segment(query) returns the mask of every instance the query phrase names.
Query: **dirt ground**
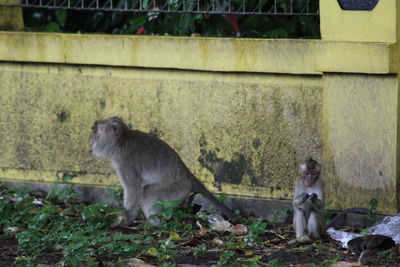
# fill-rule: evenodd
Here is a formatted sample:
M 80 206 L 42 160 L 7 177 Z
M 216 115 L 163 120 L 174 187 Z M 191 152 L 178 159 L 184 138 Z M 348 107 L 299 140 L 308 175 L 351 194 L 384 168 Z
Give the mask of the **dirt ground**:
M 400 247 L 399 245 L 382 255 L 374 252 L 367 253 L 362 259 L 362 265 L 357 262 L 359 255 L 353 253 L 346 249 L 342 249 L 339 243 L 325 236 L 320 241 L 305 245 L 297 243 L 293 244 L 290 242 L 293 238 L 293 231 L 286 229 L 289 227 L 281 226 L 278 233 L 268 233 L 263 236 L 263 242 L 259 245 L 250 249 L 229 249 L 214 245 L 214 240 L 219 237 L 211 234 L 200 236 L 195 236 L 190 240 L 186 240 L 178 243 L 175 250 L 176 254 L 169 262 L 183 267 L 210 266 L 217 263 L 221 254 L 225 251 L 233 251 L 236 258 L 253 258 L 260 255 L 260 259 L 257 264 L 252 266 L 361 266 L 400 266 Z M 14 266 L 14 262 L 17 257 L 23 256 L 23 253 L 17 251 L 17 239 L 9 238 L 0 240 L 0 267 Z M 160 265 L 156 258 L 148 255 L 137 257 L 148 265 L 136 265 L 125 260 L 119 260 L 99 257 L 96 263 L 99 266 L 147 266 L 151 265 L 156 266 Z M 41 264 L 50 265 L 54 265 L 59 262 L 61 258 L 61 254 L 56 252 L 43 252 L 40 256 L 38 260 Z M 206 249 L 202 255 L 193 256 L 194 249 L 200 244 L 205 244 Z M 233 261 L 223 266 L 247 266 L 242 262 L 237 264 Z M 112 231 L 121 231 L 125 233 L 135 232 L 135 229 L 115 229 Z M 275 259 L 279 259 L 279 264 L 273 265 L 270 261 Z

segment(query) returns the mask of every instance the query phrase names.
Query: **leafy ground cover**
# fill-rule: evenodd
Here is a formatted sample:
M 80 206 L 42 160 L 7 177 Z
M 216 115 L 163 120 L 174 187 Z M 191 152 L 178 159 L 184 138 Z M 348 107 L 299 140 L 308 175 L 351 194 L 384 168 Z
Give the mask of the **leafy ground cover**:
M 356 263 L 359 256 L 341 248 L 339 243 L 325 236 L 322 240 L 307 244 L 293 243 L 294 233 L 290 225 L 261 221 L 254 218 L 243 218 L 242 222 L 223 231 L 210 222 L 210 215 L 202 211 L 195 211 L 191 205 L 176 209 L 177 202 L 160 202 L 164 212 L 154 218 L 158 223 L 157 228 L 141 221 L 132 227 L 115 226 L 114 223 L 123 210 L 106 203 L 88 204 L 77 200 L 72 186 L 60 192 L 55 188 L 48 194 L 23 190 L 13 191 L 0 186 L 0 266 L 157 266 L 324 266 L 362 266 Z M 398 246 L 391 250 L 377 254 L 368 254 L 362 258 L 363 266 L 400 266 L 400 251 Z

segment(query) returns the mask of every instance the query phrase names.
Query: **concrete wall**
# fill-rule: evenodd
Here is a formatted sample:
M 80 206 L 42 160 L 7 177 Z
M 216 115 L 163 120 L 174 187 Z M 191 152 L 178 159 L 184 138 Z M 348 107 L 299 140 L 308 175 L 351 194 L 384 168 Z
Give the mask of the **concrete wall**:
M 384 213 L 395 213 L 399 208 L 399 180 L 398 87 L 399 51 L 397 41 L 399 4 L 397 0 L 382 0 L 373 11 L 360 13 L 340 10 L 336 0 L 323 0 L 321 4 L 321 28 L 322 40 L 278 40 L 95 35 L 0 32 L 0 179 L 11 181 L 51 182 L 64 174 L 75 174 L 74 182 L 86 185 L 110 185 L 118 182 L 109 165 L 89 154 L 90 127 L 95 120 L 113 115 L 120 115 L 135 128 L 148 132 L 155 132 L 177 150 L 189 167 L 213 192 L 220 192 L 244 198 L 279 199 L 291 199 L 298 163 L 311 156 L 322 162 L 327 198 L 334 201 L 333 208 L 344 208 L 357 205 L 367 207 L 371 197 L 379 200 L 379 210 Z M 333 25 L 342 16 L 348 16 L 352 13 L 358 14 L 352 18 L 358 22 L 347 22 L 345 31 L 339 33 Z M 383 10 L 388 12 L 391 29 L 384 33 L 375 29 L 387 25 L 375 22 Z M 360 23 L 364 26 L 364 33 L 359 35 Z
M 0 68 L 0 97 L 2 130 L 0 134 L 1 166 L 5 167 L 0 174 L 13 179 L 37 181 L 38 177 L 32 177 L 24 170 L 45 171 L 39 181 L 50 182 L 57 171 L 85 173 L 74 180 L 79 183 L 108 185 L 117 182 L 108 164 L 94 158 L 90 153 L 89 138 L 92 124 L 97 119 L 113 115 L 122 116 L 135 128 L 148 132 L 154 131 L 177 150 L 191 169 L 203 180 L 216 190 L 246 196 L 290 198 L 293 178 L 296 174 L 295 164 L 303 159 L 304 155 L 313 156 L 321 160 L 322 87 L 320 76 L 303 76 L 220 73 L 111 67 L 74 66 L 19 63 L 3 63 Z

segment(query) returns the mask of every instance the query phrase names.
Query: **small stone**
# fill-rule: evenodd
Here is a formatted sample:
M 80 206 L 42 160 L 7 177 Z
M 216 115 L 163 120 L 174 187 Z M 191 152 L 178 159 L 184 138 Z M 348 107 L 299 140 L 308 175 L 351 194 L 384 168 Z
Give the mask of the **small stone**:
M 217 238 L 215 238 L 210 242 L 215 245 L 220 245 L 224 243 L 221 239 Z
M 242 224 L 236 224 L 233 228 L 233 230 L 232 230 L 235 235 L 239 236 L 246 235 L 248 232 L 248 230 L 246 226 Z
M 309 236 L 305 235 L 297 239 L 297 242 L 301 244 L 308 244 L 312 242 L 312 241 Z
M 316 248 L 312 245 L 308 246 L 306 250 L 307 252 L 311 252 L 315 251 Z

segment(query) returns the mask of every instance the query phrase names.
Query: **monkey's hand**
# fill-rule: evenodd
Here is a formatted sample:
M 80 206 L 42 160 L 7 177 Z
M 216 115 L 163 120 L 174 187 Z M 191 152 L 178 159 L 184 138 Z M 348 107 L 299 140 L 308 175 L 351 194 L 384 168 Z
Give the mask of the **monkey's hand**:
M 318 195 L 316 193 L 312 193 L 309 197 L 312 203 L 313 203 L 318 199 Z
M 306 193 L 304 191 L 301 195 L 300 193 L 300 197 L 303 204 L 309 197 L 310 196 Z

